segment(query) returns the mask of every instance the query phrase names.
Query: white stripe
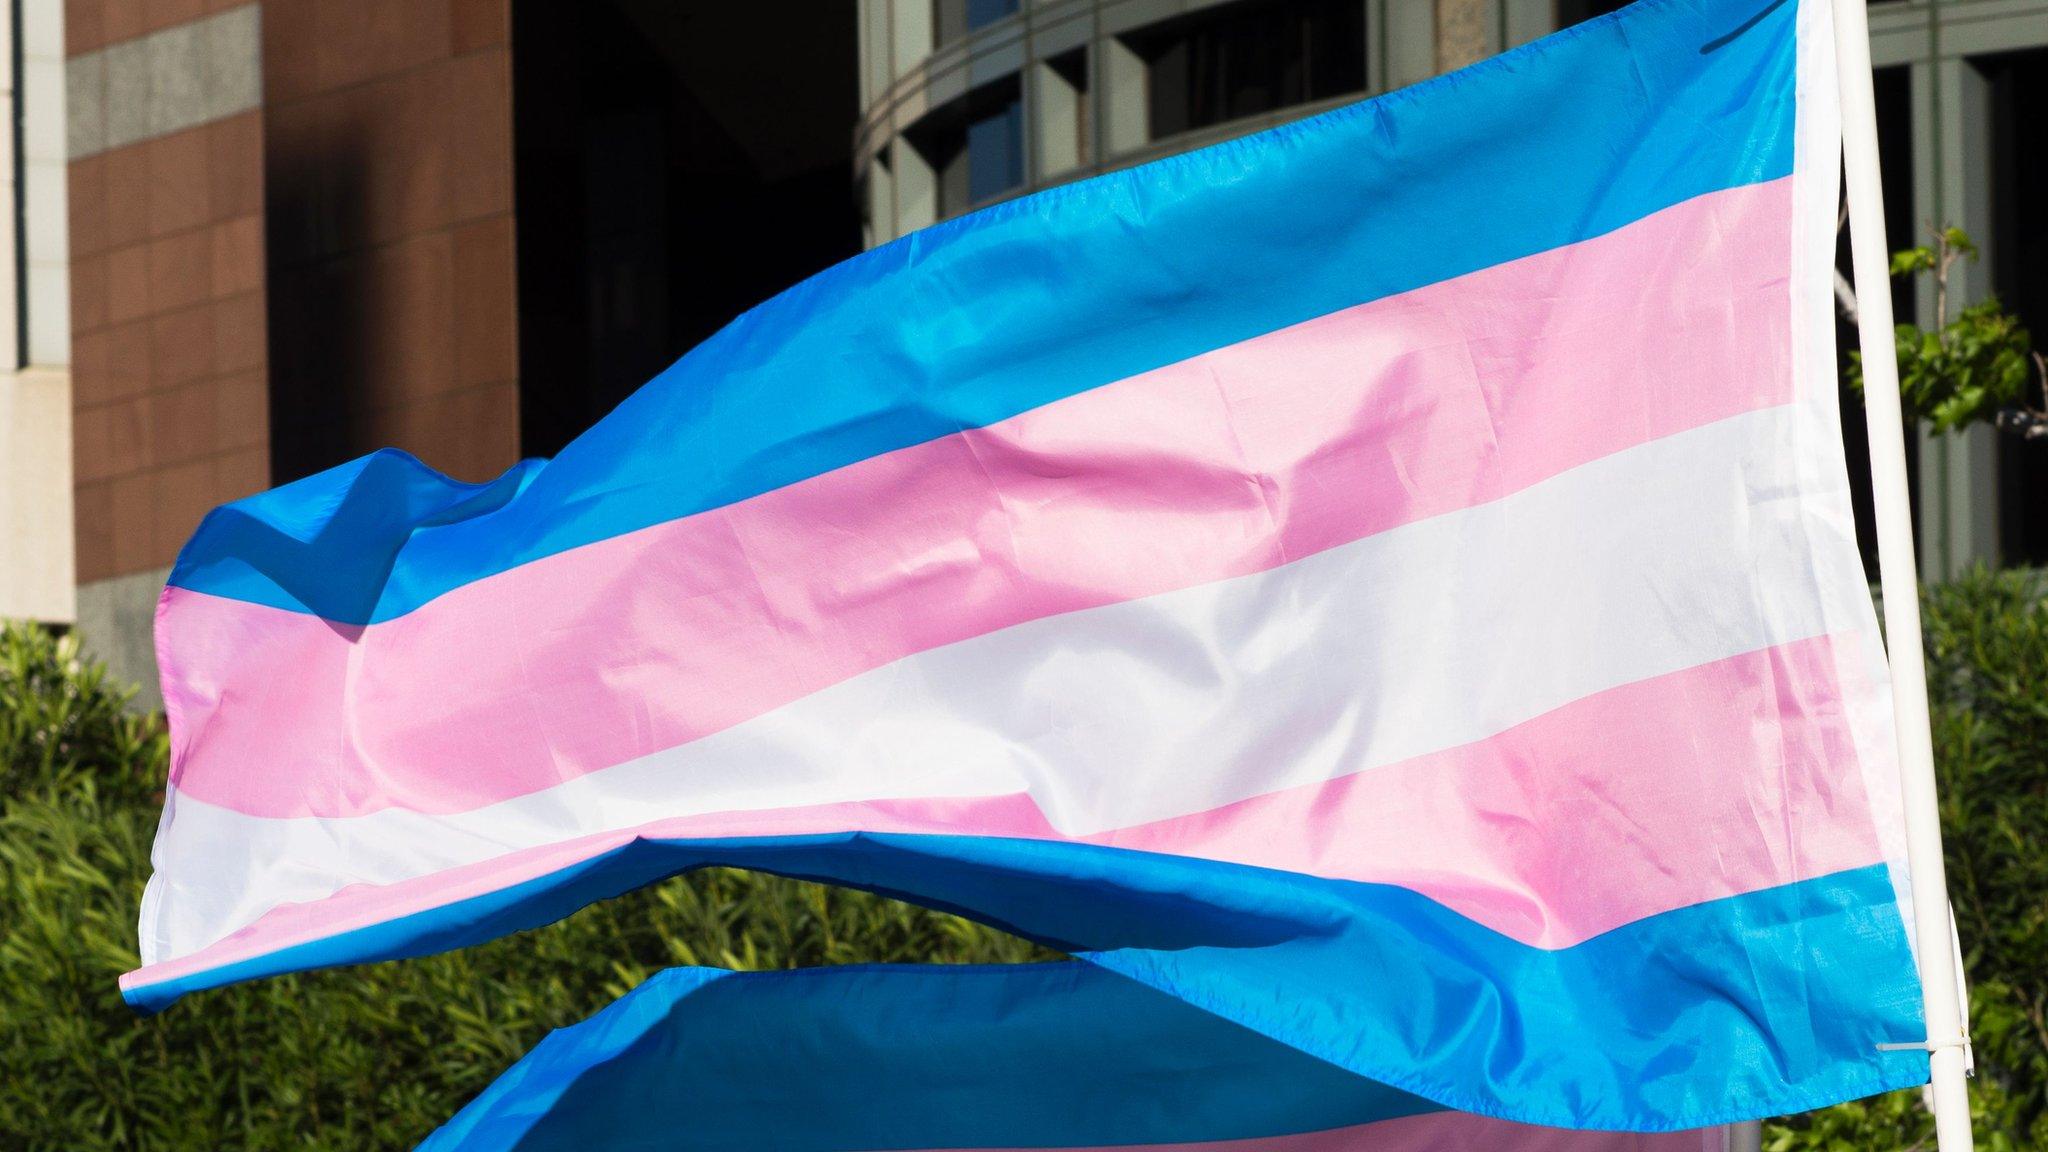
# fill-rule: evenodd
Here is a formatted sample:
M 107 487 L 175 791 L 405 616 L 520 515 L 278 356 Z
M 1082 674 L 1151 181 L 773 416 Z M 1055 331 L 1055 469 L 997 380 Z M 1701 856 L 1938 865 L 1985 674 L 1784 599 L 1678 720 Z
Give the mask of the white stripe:
M 701 740 L 478 810 L 437 816 L 390 809 L 354 817 L 260 818 L 173 795 L 158 850 L 145 964 L 207 945 L 281 902 L 317 900 L 348 884 L 387 884 L 516 850 L 675 816 L 864 800 L 1029 793 L 1057 829 L 1078 835 L 1172 817 L 1478 740 L 1574 700 L 1611 688 L 1853 624 L 1861 580 L 1813 549 L 1839 553 L 1840 490 L 1797 461 L 1802 414 L 1790 406 L 1733 418 L 1586 464 L 1501 500 L 1395 529 L 1269 572 L 1028 623 L 900 660 Z
M 1791 286 L 1794 393 L 1802 419 L 1796 453 L 1812 476 L 1846 477 L 1836 347 L 1837 324 L 1834 298 L 1842 149 L 1833 5 L 1825 0 L 1801 0 L 1797 26 L 1798 53 Z M 1902 923 L 1913 924 L 1905 847 L 1902 789 L 1886 655 L 1873 604 L 1866 593 L 1844 604 L 1845 619 L 1830 631 L 1857 634 L 1863 643 L 1832 647 L 1849 731 L 1856 744 L 1863 788 L 1896 895 Z M 1815 530 L 1826 529 L 1829 539 L 1815 539 L 1816 581 L 1867 589 L 1870 583 L 1857 545 L 1851 504 L 1846 490 L 1824 510 L 1816 505 Z

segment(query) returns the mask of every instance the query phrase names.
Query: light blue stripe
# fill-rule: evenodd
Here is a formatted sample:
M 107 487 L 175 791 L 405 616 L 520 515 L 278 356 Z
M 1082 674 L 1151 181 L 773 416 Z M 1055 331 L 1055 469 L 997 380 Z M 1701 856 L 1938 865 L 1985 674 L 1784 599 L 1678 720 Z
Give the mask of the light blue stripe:
M 879 454 L 992 422 L 1104 384 L 1342 309 L 1605 233 L 1692 197 L 1789 174 L 1794 120 L 1794 4 L 1779 0 L 1647 0 L 1632 7 L 1435 81 L 1265 133 L 1023 198 L 904 238 L 831 269 L 747 313 L 655 379 L 550 462 L 527 462 L 491 486 L 456 485 L 400 453 L 382 453 L 213 512 L 181 555 L 170 581 L 180 587 L 355 623 L 390 620 L 452 589 L 555 553 L 731 503 Z
M 1253 1139 L 1340 1128 L 1437 1110 L 1430 1102 L 1359 1077 L 1094 965 L 1071 962 L 1010 967 L 854 966 L 743 974 L 691 967 L 659 973 L 587 1022 L 552 1033 L 421 1146 L 424 1152 L 589 1152 L 594 1149 L 653 1148 L 698 1152 L 772 1148 L 782 1152 L 863 1152 L 888 1149 L 1055 1148 Z
M 126 993 L 134 1005 L 154 1009 L 197 989 L 307 968 L 410 956 L 464 946 L 556 920 L 582 906 L 698 866 L 744 867 L 861 888 L 973 917 L 1109 967 L 1346 1069 L 1461 1110 L 1566 1127 L 1681 1129 L 1804 1110 L 1925 1080 L 1925 1054 L 1878 1053 L 1876 1043 L 1920 1036 L 1918 986 L 1886 870 L 1875 866 L 1659 914 L 1558 951 L 1536 948 L 1490 930 L 1408 889 L 1092 845 L 976 837 L 853 833 L 714 841 L 636 841 L 588 862 L 488 895 Z

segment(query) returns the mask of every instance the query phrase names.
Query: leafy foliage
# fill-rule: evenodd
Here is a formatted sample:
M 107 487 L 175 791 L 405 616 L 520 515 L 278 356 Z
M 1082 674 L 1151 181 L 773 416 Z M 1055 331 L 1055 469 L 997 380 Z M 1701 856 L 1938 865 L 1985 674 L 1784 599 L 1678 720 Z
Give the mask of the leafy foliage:
M 156 725 L 121 714 L 121 698 L 70 644 L 29 628 L 0 631 L 0 1145 L 12 1150 L 409 1148 L 551 1029 L 585 1017 L 660 968 L 683 963 L 764 968 L 875 960 L 959 962 L 1042 958 L 1031 946 L 974 924 L 856 893 L 734 872 L 704 872 L 590 908 L 557 925 L 442 957 L 288 977 L 197 995 L 158 1017 L 137 1019 L 119 1001 L 114 978 L 134 965 L 134 923 L 157 814 L 165 744 Z M 1995 1152 L 2048 1147 L 2048 573 L 1980 573 L 1928 593 L 1927 654 L 1952 877 L 1971 976 L 1979 1077 L 1973 1086 L 1980 1147 Z M 1931 1126 L 1914 1092 L 1865 1100 L 1771 1125 L 1766 1146 L 1777 1151 L 1931 1147 Z
M 1908 419 L 1927 422 L 1936 433 L 1952 431 L 1982 421 L 2020 429 L 2015 417 L 2033 412 L 2025 406 L 2029 383 L 2040 362 L 2033 354 L 2028 330 L 1993 297 L 1962 308 L 1954 320 L 1948 318 L 1950 272 L 1959 260 L 1975 261 L 1979 254 L 1974 242 L 1960 228 L 1950 227 L 1936 232 L 1934 247 L 1917 247 L 1893 253 L 1890 269 L 1892 276 L 1932 276 L 1936 290 L 1936 327 L 1930 331 L 1905 323 L 1895 328 L 1902 406 Z M 1850 353 L 1847 380 L 1860 395 L 1864 383 L 1861 353 Z
M 1957 318 L 1937 331 L 1923 331 L 1909 324 L 1896 328 L 1903 405 L 1910 416 L 1927 422 L 1935 432 L 1950 432 L 1976 422 L 1995 420 L 1999 412 L 2016 404 L 2024 395 L 2030 376 L 2030 337 L 2026 329 L 1993 298 L 1963 308 Z
M 727 870 L 699 873 L 584 910 L 562 923 L 461 952 L 418 960 L 287 977 L 193 996 L 159 1016 L 139 1019 L 120 1001 L 115 978 L 136 965 L 135 924 L 161 797 L 166 745 L 156 723 L 126 715 L 100 669 L 80 662 L 75 644 L 26 627 L 0 630 L 0 1064 L 0 1149 L 15 1150 L 410 1148 L 553 1028 L 583 1019 L 661 968 L 686 963 L 753 969 L 874 961 L 1001 962 L 1047 958 L 1040 949 L 985 927 L 860 893 Z
M 90 775 L 103 791 L 112 790 L 125 800 L 159 799 L 164 749 L 162 728 L 153 718 L 137 717 L 123 710 L 133 690 L 118 690 L 108 682 L 103 666 L 82 662 L 76 637 L 59 637 L 33 625 L 0 621 L 0 802 L 67 781 L 82 772 Z

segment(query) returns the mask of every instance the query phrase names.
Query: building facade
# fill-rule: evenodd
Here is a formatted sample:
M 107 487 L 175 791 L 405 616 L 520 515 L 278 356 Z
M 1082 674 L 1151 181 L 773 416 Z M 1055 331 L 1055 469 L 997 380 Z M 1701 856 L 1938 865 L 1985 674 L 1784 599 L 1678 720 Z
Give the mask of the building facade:
M 949 216 L 1029 191 L 1225 138 L 1426 78 L 1619 5 L 1615 0 L 872 0 L 812 5 L 798 22 L 782 6 L 632 0 L 6 0 L 0 90 L 8 162 L 0 171 L 0 615 L 69 625 L 154 703 L 153 606 L 178 548 L 210 507 L 392 444 L 463 480 L 485 480 L 524 455 L 550 455 L 624 395 L 740 311 L 831 262 Z M 1965 226 L 1987 254 L 1963 272 L 1966 299 L 1996 291 L 2048 341 L 2048 78 L 2048 0 L 1887 0 L 1872 7 L 1892 232 L 1900 243 L 1936 220 Z M 1933 578 L 1980 560 L 2048 563 L 2048 451 L 1980 430 L 1916 444 L 1922 563 Z M 1905 290 L 1901 309 L 1931 321 L 1932 295 Z M 1852 465 L 1861 457 L 1859 414 L 1846 408 Z
M 72 454 L 77 627 L 86 643 L 155 703 L 151 627 L 155 600 L 178 550 L 208 509 L 385 443 L 411 448 L 470 478 L 490 474 L 517 459 L 512 301 L 509 24 L 504 2 L 462 3 L 176 0 L 67 0 L 63 28 L 68 163 Z
M 12 263 L 20 308 L 0 299 L 0 396 L 1 613 L 75 626 L 88 647 L 155 706 L 154 605 L 178 550 L 209 509 L 386 446 L 402 448 L 461 480 L 488 480 L 523 456 L 550 454 L 700 338 L 772 291 L 858 250 L 858 220 L 844 193 L 856 67 L 851 8 L 784 30 L 769 6 L 691 5 L 645 0 L 11 0 L 24 22 L 27 202 L 26 246 Z M 775 228 L 775 242 L 726 251 L 809 205 L 806 228 Z M 732 45 L 776 45 L 773 67 L 731 53 Z
M 856 141 L 856 179 L 870 245 L 1000 199 L 1229 138 L 1410 84 L 1620 6 L 1623 0 L 860 0 L 862 114 Z
M 0 122 L 13 130 L 0 135 L 0 333 L 0 615 L 65 620 L 75 612 L 75 573 L 72 540 L 69 232 L 67 223 L 64 12 L 62 0 L 15 0 L 0 31 Z
M 870 246 L 1001 199 L 1242 134 L 1415 82 L 1618 7 L 1616 0 L 860 0 L 862 117 L 856 135 L 855 186 Z M 1965 270 L 1964 299 L 1996 292 L 2048 341 L 2048 0 L 1875 0 L 1872 10 L 1892 240 L 1902 248 L 1935 220 L 1961 225 L 1980 241 L 1987 256 Z M 1914 447 L 1922 565 L 1927 578 L 1939 579 L 1981 562 L 2048 563 L 2048 446 L 2021 443 L 1982 427 L 1961 435 L 1921 438 Z M 1866 461 L 1860 410 L 1844 406 L 1852 468 Z M 1906 292 L 1902 314 L 1933 322 L 1933 294 Z M 1858 504 L 1867 540 L 1868 508 Z

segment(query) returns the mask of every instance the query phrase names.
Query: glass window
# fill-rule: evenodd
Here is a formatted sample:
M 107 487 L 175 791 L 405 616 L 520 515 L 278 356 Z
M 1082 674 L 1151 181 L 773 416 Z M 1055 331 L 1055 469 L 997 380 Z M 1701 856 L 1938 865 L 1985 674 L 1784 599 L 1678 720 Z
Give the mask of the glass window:
M 933 172 L 936 189 L 936 211 L 939 218 L 949 217 L 1023 185 L 1026 179 L 1023 149 L 1021 88 L 1016 75 L 981 87 L 929 113 L 904 134 Z
M 992 23 L 1016 12 L 1018 8 L 1018 0 L 967 0 L 967 26 L 969 30 L 974 30 Z
M 1018 8 L 1018 0 L 933 0 L 933 24 L 936 44 L 944 44 L 1015 13 Z
M 2048 48 L 2037 48 L 1974 60 L 1989 83 L 1992 218 L 1987 252 L 1997 295 L 2032 332 L 2036 349 L 2048 347 L 2048 213 L 2048 152 L 2042 148 L 2043 125 L 2048 123 Z M 1999 538 L 2002 560 L 2009 564 L 2048 564 L 2048 443 L 2003 435 L 1998 438 Z M 2027 397 L 2028 406 L 2042 406 L 2044 398 L 2036 391 Z M 1894 247 L 1904 247 L 1905 240 L 1894 238 Z
M 1559 28 L 1567 27 L 1626 6 L 1629 0 L 1556 0 L 1556 21 Z
M 1149 138 L 1154 139 L 1304 103 L 1365 90 L 1365 6 L 1358 0 L 1266 0 L 1213 8 L 1129 35 L 1125 42 L 1146 62 Z
M 967 135 L 967 151 L 969 158 L 969 203 L 979 203 L 1019 186 L 1024 183 L 1021 104 L 1013 98 L 993 112 L 970 123 Z

